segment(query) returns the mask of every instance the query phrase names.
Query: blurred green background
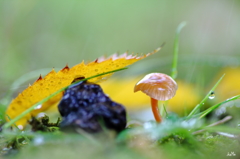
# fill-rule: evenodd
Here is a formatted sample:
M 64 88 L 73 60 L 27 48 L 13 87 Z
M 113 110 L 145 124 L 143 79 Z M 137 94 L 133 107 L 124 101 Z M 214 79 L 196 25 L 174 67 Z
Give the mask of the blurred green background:
M 204 0 L 200 1 L 186 0 L 176 1 L 178 0 L 111 0 L 70 0 L 66 1 L 60 0 L 0 0 L 0 71 L 0 98 L 4 97 L 13 82 L 24 74 L 36 70 L 46 68 L 50 71 L 53 67 L 57 69 L 62 68 L 67 64 L 71 67 L 79 63 L 83 60 L 87 62 L 95 60 L 98 57 L 104 55 L 108 56 L 116 52 L 123 53 L 126 51 L 138 53 L 145 53 L 150 52 L 158 47 L 164 42 L 166 42 L 165 46 L 160 52 L 145 59 L 131 66 L 129 70 L 123 72 L 127 75 L 140 74 L 145 74 L 151 71 L 170 73 L 175 32 L 178 25 L 183 21 L 187 21 L 187 26 L 182 30 L 180 38 L 178 77 L 179 78 L 192 83 L 208 83 L 222 67 L 237 67 L 240 62 L 240 56 L 239 52 L 240 48 L 240 4 L 238 0 Z

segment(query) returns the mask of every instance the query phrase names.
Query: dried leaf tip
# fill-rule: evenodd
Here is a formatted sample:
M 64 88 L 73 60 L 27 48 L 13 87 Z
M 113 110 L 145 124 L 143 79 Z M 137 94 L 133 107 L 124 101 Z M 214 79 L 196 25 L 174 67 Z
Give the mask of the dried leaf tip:
M 42 78 L 41 73 L 39 77 L 36 81 L 38 81 L 42 80 Z
M 68 71 L 70 68 L 69 69 L 68 64 L 66 64 L 66 66 L 60 71 Z
M 98 58 L 93 62 L 97 63 L 98 62 Z

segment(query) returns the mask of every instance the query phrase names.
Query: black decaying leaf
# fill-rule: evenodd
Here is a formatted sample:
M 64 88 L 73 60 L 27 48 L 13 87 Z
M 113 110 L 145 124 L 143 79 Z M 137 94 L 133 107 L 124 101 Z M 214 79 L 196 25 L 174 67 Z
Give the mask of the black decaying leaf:
M 58 106 L 59 111 L 63 118 L 60 124 L 61 129 L 73 129 L 80 128 L 87 132 L 96 133 L 94 132 L 99 132 L 105 127 L 112 130 L 119 132 L 125 128 L 126 124 L 126 112 L 124 107 L 120 104 L 114 102 L 106 95 L 104 93 L 100 86 L 96 84 L 85 81 L 83 81 L 72 86 L 68 88 L 65 92 L 63 97 Z

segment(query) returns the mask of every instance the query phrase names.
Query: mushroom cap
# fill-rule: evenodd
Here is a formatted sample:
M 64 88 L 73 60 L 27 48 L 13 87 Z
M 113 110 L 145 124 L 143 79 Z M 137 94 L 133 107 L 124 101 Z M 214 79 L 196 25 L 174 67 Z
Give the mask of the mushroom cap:
M 134 88 L 134 92 L 141 91 L 149 96 L 154 99 L 163 101 L 171 99 L 175 94 L 177 89 L 178 89 L 177 83 L 169 76 L 165 74 L 161 73 L 151 73 L 147 75 L 136 84 Z

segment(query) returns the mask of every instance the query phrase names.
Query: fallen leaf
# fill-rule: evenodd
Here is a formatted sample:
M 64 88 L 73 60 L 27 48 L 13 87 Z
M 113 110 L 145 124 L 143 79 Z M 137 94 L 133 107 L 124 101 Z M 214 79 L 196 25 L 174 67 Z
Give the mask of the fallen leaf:
M 58 72 L 56 72 L 53 70 L 50 72 L 43 78 L 40 76 L 38 80 L 37 80 L 31 85 L 22 92 L 14 99 L 12 101 L 8 107 L 6 113 L 9 118 L 13 119 L 24 111 L 45 98 L 64 87 L 70 85 L 74 79 L 81 77 L 87 78 L 95 75 L 114 70 L 118 69 L 123 68 L 136 62 L 146 57 L 155 53 L 161 49 L 161 46 L 159 48 L 150 53 L 143 55 L 139 56 L 135 55 L 129 55 L 126 53 L 119 55 L 115 54 L 109 57 L 110 58 L 101 57 L 90 63 L 86 64 L 83 62 L 70 68 L 67 66 Z M 46 110 L 50 107 L 60 101 L 63 94 L 62 92 L 43 104 L 36 107 L 36 109 L 19 120 L 15 123 L 19 128 L 23 128 L 27 122 L 32 116 L 36 116 L 37 114 Z M 96 83 L 106 79 L 112 75 L 108 74 L 91 79 L 90 82 L 94 82 Z

